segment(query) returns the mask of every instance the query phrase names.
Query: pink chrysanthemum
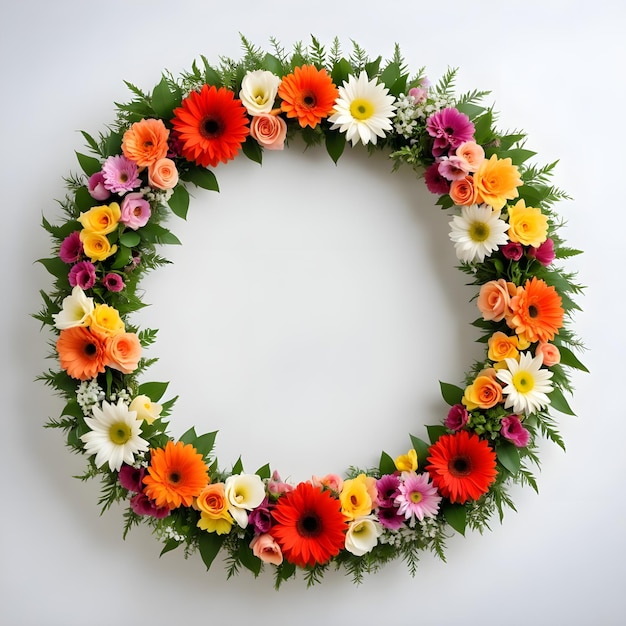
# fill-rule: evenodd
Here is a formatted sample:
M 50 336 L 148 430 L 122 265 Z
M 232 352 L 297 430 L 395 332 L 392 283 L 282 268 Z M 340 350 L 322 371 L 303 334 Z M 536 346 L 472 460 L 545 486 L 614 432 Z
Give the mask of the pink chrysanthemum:
M 454 150 L 464 142 L 472 140 L 475 130 L 474 124 L 470 120 L 468 116 L 460 112 L 455 108 L 445 108 L 429 117 L 427 121 L 427 130 L 430 136 L 434 137 L 433 152 L 433 156 L 441 156 L 450 150 Z
M 137 164 L 122 155 L 109 156 L 102 165 L 102 173 L 104 181 L 104 187 L 111 192 L 122 194 L 142 185 L 139 177 Z
M 382 526 L 390 530 L 397 530 L 405 524 L 405 519 L 404 515 L 400 515 L 398 507 L 381 507 L 378 511 L 378 520 Z
M 398 513 L 408 519 L 412 517 L 417 517 L 420 521 L 427 517 L 435 517 L 438 512 L 440 503 L 442 499 L 438 494 L 437 490 L 430 481 L 428 474 L 418 474 L 412 472 L 404 474 L 404 479 L 399 487 L 399 493 L 394 502 L 399 506 Z
M 398 495 L 398 491 L 400 484 L 399 476 L 395 474 L 386 474 L 376 481 L 376 485 L 379 505 L 382 507 L 389 507 L 393 506 L 395 497 Z

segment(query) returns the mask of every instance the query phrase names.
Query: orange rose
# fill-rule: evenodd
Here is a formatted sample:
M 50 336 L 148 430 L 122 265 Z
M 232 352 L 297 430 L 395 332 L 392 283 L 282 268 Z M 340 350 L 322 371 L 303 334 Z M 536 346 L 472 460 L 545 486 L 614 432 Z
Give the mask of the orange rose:
M 175 162 L 168 158 L 163 158 L 158 160 L 149 166 L 148 175 L 148 181 L 150 186 L 164 190 L 174 188 L 178 182 L 179 177 Z
M 546 342 L 539 342 L 536 348 L 535 352 L 535 356 L 541 355 L 543 358 L 543 364 L 548 367 L 552 366 L 559 363 L 561 359 L 559 349 L 553 344 Z
M 516 293 L 516 288 L 514 284 L 501 278 L 496 281 L 490 281 L 481 287 L 478 298 L 477 305 L 482 315 L 484 320 L 498 322 L 504 319 L 511 314 L 510 305 L 510 300 Z
M 518 195 L 517 187 L 523 184 L 517 167 L 512 164 L 511 158 L 499 159 L 495 154 L 488 160 L 484 160 L 474 175 L 474 186 L 477 191 L 477 202 L 489 204 L 495 210 L 501 210 L 508 200 L 515 199 Z
M 195 508 L 204 513 L 211 518 L 216 519 L 220 519 L 227 513 L 228 503 L 226 499 L 224 483 L 213 483 L 206 486 L 200 493 L 195 502 Z
M 475 190 L 472 176 L 468 175 L 461 179 L 452 181 L 449 192 L 450 197 L 456 205 L 463 206 L 469 206 L 476 203 L 476 190 Z
M 483 372 L 477 376 L 473 383 L 466 388 L 462 400 L 462 402 L 466 407 L 470 411 L 476 408 L 487 409 L 491 408 L 502 401 L 502 388 L 495 378 L 495 370 L 491 369 Z
M 106 342 L 107 361 L 107 365 L 125 374 L 129 374 L 137 368 L 139 360 L 141 356 L 141 345 L 137 336 L 135 333 L 127 333 L 125 332 L 108 338 Z
M 122 151 L 125 156 L 136 163 L 140 167 L 146 167 L 152 165 L 158 160 L 166 157 L 168 150 L 168 145 L 169 131 L 161 120 L 148 118 L 135 123 L 124 133 L 122 143 Z
M 498 362 L 502 361 L 506 358 L 512 358 L 517 359 L 519 354 L 518 349 L 518 341 L 516 336 L 509 336 L 502 332 L 496 331 L 488 340 L 488 358 L 494 362 Z

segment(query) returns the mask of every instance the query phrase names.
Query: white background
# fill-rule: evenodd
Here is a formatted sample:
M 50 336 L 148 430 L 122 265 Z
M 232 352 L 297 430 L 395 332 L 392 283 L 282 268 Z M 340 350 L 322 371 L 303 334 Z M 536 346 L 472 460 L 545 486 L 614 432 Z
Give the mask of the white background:
M 418 2 L 257 3 L 75 1 L 37 2 L 27 0 L 3 8 L 0 42 L 1 67 L 3 264 L 2 485 L 0 576 L 0 620 L 9 625 L 221 623 L 288 624 L 390 623 L 587 625 L 623 623 L 626 530 L 624 426 L 623 239 L 623 67 L 625 11 L 610 1 Z M 415 578 L 396 562 L 356 587 L 341 573 L 330 572 L 321 585 L 307 590 L 301 577 L 274 593 L 269 572 L 255 580 L 246 572 L 228 582 L 219 559 L 208 574 L 197 555 L 186 561 L 178 551 L 158 559 L 159 545 L 144 527 L 121 540 L 121 510 L 98 515 L 98 484 L 73 480 L 84 468 L 82 459 L 64 450 L 61 433 L 41 428 L 48 417 L 57 417 L 62 403 L 34 378 L 47 366 L 47 336 L 28 315 L 40 309 L 38 290 L 50 287 L 49 276 L 34 260 L 49 255 L 49 241 L 39 225 L 42 214 L 53 220 L 64 191 L 62 176 L 78 168 L 72 152 L 84 149 L 79 130 L 97 134 L 113 119 L 114 103 L 130 100 L 124 79 L 150 91 L 166 67 L 177 75 L 203 54 L 215 63 L 220 55 L 240 58 L 239 32 L 266 49 L 273 35 L 287 47 L 313 34 L 327 44 L 337 34 L 348 52 L 352 38 L 374 56 L 390 57 L 397 41 L 412 71 L 423 65 L 435 81 L 449 66 L 460 67 L 458 90 L 489 89 L 503 129 L 525 129 L 541 163 L 560 160 L 554 181 L 575 199 L 559 204 L 568 243 L 587 252 L 567 264 L 588 288 L 574 326 L 589 348 L 584 358 L 592 374 L 574 376 L 576 418 L 562 416 L 561 427 L 568 451 L 543 443 L 539 496 L 529 489 L 513 490 L 517 509 L 486 534 L 451 537 L 446 565 L 426 553 Z M 149 307 L 138 321 L 161 329 L 151 380 L 171 380 L 171 394 L 181 394 L 171 429 L 176 436 L 194 423 L 200 432 L 219 429 L 217 454 L 226 467 L 241 453 L 249 472 L 268 461 L 291 480 L 376 463 L 382 448 L 394 456 L 408 449 L 408 432 L 424 437 L 423 424 L 439 422 L 445 409 L 438 395 L 438 379 L 459 383 L 477 350 L 469 323 L 476 315 L 447 237 L 447 219 L 408 168 L 393 174 L 383 154 L 368 159 L 360 149 L 344 156 L 336 168 L 323 152 L 294 146 L 286 153 L 267 153 L 262 168 L 242 158 L 216 170 L 222 193 L 197 193 L 186 224 L 176 218 L 169 224 L 185 245 L 165 251 L 175 263 L 145 281 Z

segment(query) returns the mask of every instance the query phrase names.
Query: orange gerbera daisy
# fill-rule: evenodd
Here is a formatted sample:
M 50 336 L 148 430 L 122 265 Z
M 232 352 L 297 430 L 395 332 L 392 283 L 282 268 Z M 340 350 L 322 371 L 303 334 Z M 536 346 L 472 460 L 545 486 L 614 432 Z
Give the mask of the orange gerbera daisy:
M 523 335 L 529 342 L 544 341 L 551 341 L 563 324 L 564 311 L 561 298 L 553 286 L 549 285 L 536 277 L 528 280 L 523 288 L 518 288 L 517 294 L 510 301 L 512 316 L 509 323 L 518 335 Z
M 137 163 L 139 167 L 147 167 L 166 156 L 168 151 L 168 145 L 169 131 L 165 126 L 162 120 L 147 118 L 135 123 L 124 133 L 122 143 L 122 151 L 125 157 Z
M 489 487 L 495 480 L 497 474 L 496 467 L 496 454 L 489 446 L 488 442 L 467 431 L 460 431 L 453 434 L 442 435 L 430 448 L 426 469 L 430 474 L 434 483 L 441 495 L 447 498 L 453 503 L 463 504 L 469 500 L 476 500 L 488 491 Z
M 309 126 L 313 128 L 332 112 L 334 105 L 339 93 L 331 78 L 324 69 L 318 69 L 312 65 L 304 65 L 294 69 L 294 73 L 284 76 L 278 90 L 278 96 L 282 99 L 281 108 L 286 113 L 288 118 L 297 118 L 301 127 Z
M 209 482 L 208 468 L 201 454 L 190 444 L 168 441 L 165 447 L 151 450 L 151 460 L 148 469 L 148 475 L 144 477 L 143 481 L 146 486 L 144 492 L 148 498 L 155 501 L 157 507 L 167 507 L 171 510 L 183 505 L 189 507 Z
M 105 338 L 91 331 L 85 327 L 73 327 L 62 330 L 56 344 L 61 366 L 71 377 L 81 380 L 89 380 L 94 378 L 105 371 L 106 351 Z
M 205 167 L 209 166 L 214 167 L 220 162 L 225 163 L 235 157 L 249 132 L 246 111 L 240 100 L 235 99 L 233 92 L 223 87 L 218 89 L 214 86 L 204 85 L 200 92 L 192 92 L 182 102 L 180 107 L 175 109 L 172 124 L 181 142 L 181 154 L 187 159 Z
M 279 545 L 286 560 L 301 567 L 312 566 L 326 562 L 343 548 L 345 542 L 346 520 L 340 509 L 340 502 L 327 491 L 308 483 L 298 483 L 295 489 L 282 495 L 272 513 L 275 523 L 270 532 Z

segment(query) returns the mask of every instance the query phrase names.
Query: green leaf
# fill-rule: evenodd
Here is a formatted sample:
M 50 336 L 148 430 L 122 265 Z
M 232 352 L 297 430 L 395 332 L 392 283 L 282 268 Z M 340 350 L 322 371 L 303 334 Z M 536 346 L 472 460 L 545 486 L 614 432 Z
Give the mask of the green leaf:
M 39 259 L 35 262 L 42 264 L 48 272 L 54 276 L 61 276 L 68 273 L 68 265 L 63 262 L 58 256 L 53 258 L 49 258 Z
M 87 176 L 91 176 L 97 172 L 101 171 L 101 165 L 100 161 L 96 158 L 76 152 L 75 153 L 80 165 L 83 170 Z
M 179 239 L 168 230 L 158 224 L 149 221 L 141 230 L 141 235 L 144 241 L 161 244 L 180 245 L 181 243 Z
M 169 539 L 165 544 L 162 550 L 161 551 L 159 556 L 162 556 L 168 552 L 174 550 L 183 543 L 175 539 Z
M 179 440 L 185 444 L 189 444 L 193 442 L 197 437 L 197 435 L 194 427 L 193 426 L 182 434 Z
M 426 427 L 429 437 L 431 444 L 434 444 L 442 435 L 447 434 L 447 430 L 444 426 L 440 425 L 427 425 Z
M 262 479 L 269 479 L 271 476 L 271 469 L 269 463 L 268 463 L 258 469 L 255 473 L 257 475 Z
M 420 438 L 410 435 L 410 439 L 413 447 L 416 451 L 418 459 L 418 463 L 419 467 L 423 469 L 426 463 L 426 460 L 429 454 L 429 450 L 430 446 Z
M 240 456 L 234 465 L 233 464 L 232 473 L 233 475 L 243 473 L 243 465 L 241 457 Z
M 210 454 L 213 449 L 217 431 L 212 432 L 203 434 L 197 437 L 192 443 L 196 449 L 202 456 L 206 458 Z
M 123 136 L 123 133 L 119 132 L 112 132 L 106 140 L 105 145 L 105 149 L 107 156 L 117 155 L 121 152 L 121 148 Z
M 381 454 L 379 465 L 379 470 L 381 475 L 388 474 L 393 474 L 396 470 L 395 462 L 390 455 L 383 451 Z
M 380 74 L 378 80 L 386 86 L 391 92 L 391 87 L 401 78 L 400 67 L 398 63 L 393 62 L 388 64 Z
M 119 241 L 120 243 L 129 248 L 136 247 L 140 243 L 141 239 L 140 234 L 134 231 L 126 231 L 120 236 Z
M 485 108 L 468 102 L 457 104 L 455 108 L 460 112 L 466 115 L 472 120 L 485 112 Z
M 213 172 L 205 168 L 195 167 L 182 174 L 181 179 L 191 182 L 197 186 L 212 191 L 219 191 L 219 186 L 216 178 Z
M 261 147 L 256 140 L 249 135 L 246 140 L 242 146 L 242 150 L 245 156 L 251 160 L 262 165 L 263 151 Z
M 461 403 L 462 398 L 464 394 L 464 390 L 458 386 L 440 381 L 439 380 L 442 396 L 445 402 L 451 406 Z
M 455 504 L 449 504 L 443 507 L 443 514 L 446 520 L 451 527 L 458 532 L 463 535 L 465 534 L 466 525 L 467 523 L 467 511 L 463 505 Z
M 488 111 L 474 121 L 475 129 L 475 141 L 480 144 L 485 144 L 490 142 L 493 138 L 493 133 L 492 129 L 493 117 L 492 111 Z
M 565 346 L 558 346 L 561 358 L 561 364 L 574 368 L 575 368 L 588 373 L 589 371 L 586 367 L 576 356 L 570 349 Z
M 501 150 L 509 150 L 514 145 L 519 142 L 523 140 L 526 136 L 525 134 L 511 134 L 509 135 L 505 135 L 499 138 L 499 146 Z
M 81 187 L 76 190 L 75 197 L 75 203 L 80 212 L 89 210 L 95 204 L 93 199 L 88 190 L 87 187 Z
M 346 144 L 345 134 L 340 132 L 328 131 L 325 136 L 325 144 L 328 154 L 336 165 L 343 152 Z
M 569 405 L 563 394 L 559 388 L 554 388 L 554 390 L 548 395 L 551 402 L 551 406 L 555 409 L 560 412 L 568 415 L 575 416 L 575 414 Z
M 516 148 L 501 152 L 500 151 L 498 155 L 500 159 L 511 158 L 513 165 L 520 165 L 530 158 L 536 155 L 536 152 L 525 149 L 520 148 Z
M 177 185 L 174 189 L 173 194 L 169 197 L 168 203 L 173 213 L 182 219 L 186 219 L 187 214 L 190 202 L 189 194 L 186 188 L 182 185 Z
M 124 267 L 129 264 L 132 256 L 132 252 L 131 249 L 121 244 L 116 254 L 113 262 L 111 266 L 112 269 L 120 269 Z
M 182 94 L 171 91 L 170 87 L 164 75 L 160 81 L 155 87 L 152 93 L 152 106 L 157 116 L 166 119 L 170 119 L 173 115 L 173 111 L 180 103 Z
M 208 570 L 211 566 L 219 551 L 225 539 L 226 535 L 219 535 L 216 533 L 211 533 L 204 531 L 198 536 L 198 546 L 201 557 Z
M 382 57 L 378 55 L 377 59 L 376 59 L 365 64 L 364 68 L 366 73 L 370 79 L 374 78 L 378 74 Z
M 262 63 L 263 70 L 264 69 L 271 72 L 277 76 L 282 78 L 284 71 L 283 65 L 279 59 L 270 53 L 266 53 Z
M 158 402 L 163 396 L 168 388 L 169 382 L 146 382 L 139 385 L 138 390 L 138 395 L 145 395 L 149 397 L 152 402 Z
M 514 477 L 518 473 L 521 465 L 520 454 L 518 448 L 510 442 L 503 442 L 497 449 L 497 459 Z
M 397 97 L 402 93 L 406 93 L 406 89 L 407 79 L 408 79 L 407 75 L 401 75 L 392 85 L 389 89 L 389 93 Z
M 254 555 L 246 540 L 239 543 L 238 555 L 239 559 L 243 566 L 252 572 L 256 577 L 260 573 L 262 562 L 259 558 Z
M 347 80 L 349 75 L 352 73 L 352 68 L 349 62 L 344 58 L 340 58 L 334 65 L 331 71 L 331 76 L 335 85 L 341 86 L 343 82 Z

